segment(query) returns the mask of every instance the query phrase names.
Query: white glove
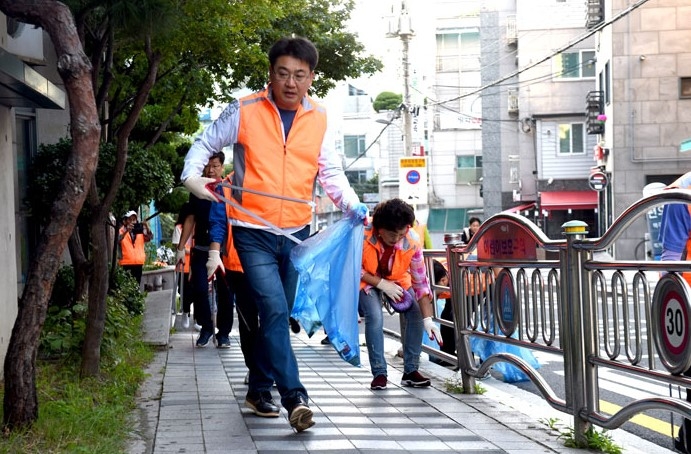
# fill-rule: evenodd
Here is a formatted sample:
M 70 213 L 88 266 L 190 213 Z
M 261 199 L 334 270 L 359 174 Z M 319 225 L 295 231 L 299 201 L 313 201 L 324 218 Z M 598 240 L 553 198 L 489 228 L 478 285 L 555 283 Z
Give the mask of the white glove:
M 437 325 L 433 322 L 432 317 L 427 317 L 423 319 L 423 325 L 426 332 L 430 340 L 436 340 L 439 345 L 443 347 L 443 342 L 440 331 Z
M 382 278 L 380 282 L 375 286 L 379 289 L 387 295 L 387 296 L 395 301 L 400 301 L 403 295 L 403 289 L 395 283 Z
M 184 249 L 182 250 L 176 250 L 176 254 L 175 261 L 176 266 L 185 264 L 186 255 L 186 251 Z
M 220 257 L 220 251 L 216 250 L 209 250 L 208 255 L 208 259 L 206 264 L 207 274 L 207 279 L 211 281 L 216 271 L 220 269 L 220 271 L 225 275 L 225 269 L 222 261 Z
M 218 182 L 215 179 L 198 176 L 189 177 L 189 178 L 183 182 L 184 186 L 192 193 L 199 198 L 204 200 L 208 200 L 214 202 L 218 202 L 219 200 L 213 190 L 207 187 L 208 184 Z

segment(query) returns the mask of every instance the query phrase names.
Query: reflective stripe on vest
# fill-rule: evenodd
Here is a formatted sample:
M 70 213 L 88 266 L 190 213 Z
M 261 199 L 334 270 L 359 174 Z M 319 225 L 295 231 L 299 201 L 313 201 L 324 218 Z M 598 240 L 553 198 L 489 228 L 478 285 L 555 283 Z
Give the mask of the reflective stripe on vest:
M 326 116 L 324 110 L 308 99 L 308 109 L 301 105 L 296 114 L 288 138 L 284 140 L 281 119 L 276 107 L 268 98 L 268 91 L 264 91 L 240 99 L 240 119 L 237 143 L 233 151 L 234 173 L 232 183 L 237 186 L 304 200 L 312 200 L 313 184 L 318 171 L 318 159 L 326 130 Z M 310 205 L 234 190 L 233 196 L 242 206 L 281 228 L 299 227 L 310 223 L 312 215 Z M 230 207 L 230 218 L 254 224 L 258 221 L 237 209 Z

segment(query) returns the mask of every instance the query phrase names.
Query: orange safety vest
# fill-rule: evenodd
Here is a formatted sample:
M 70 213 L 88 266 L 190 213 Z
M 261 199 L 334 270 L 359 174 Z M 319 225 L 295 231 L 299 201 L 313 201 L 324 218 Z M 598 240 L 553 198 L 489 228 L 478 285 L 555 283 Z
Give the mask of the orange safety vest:
M 225 268 L 227 270 L 243 272 L 239 257 L 235 248 L 234 249 L 232 234 L 232 227 L 229 221 L 228 224 L 225 253 L 222 256 L 222 261 Z M 231 188 L 223 187 L 224 196 L 229 199 L 231 196 Z M 226 204 L 226 214 L 229 220 L 230 218 L 231 208 L 230 204 Z M 229 179 L 230 175 L 225 179 Z
M 124 227 L 121 227 L 119 231 L 123 238 L 120 242 L 122 257 L 119 262 L 120 265 L 144 265 L 146 259 L 145 246 L 144 248 L 145 239 L 143 234 L 136 234 L 133 242 L 131 236 Z
M 282 123 L 276 107 L 270 100 L 267 89 L 240 99 L 240 119 L 237 142 L 233 150 L 234 175 L 231 182 L 236 186 L 308 201 L 312 200 L 313 184 L 318 171 L 318 159 L 326 131 L 327 121 L 325 110 L 308 97 L 309 107 L 299 105 L 288 136 L 284 139 Z M 310 205 L 264 196 L 234 189 L 232 198 L 245 208 L 281 228 L 301 227 L 310 223 L 312 215 Z M 259 224 L 256 219 L 231 206 L 229 217 L 252 224 Z
M 394 282 L 406 290 L 410 289 L 412 285 L 412 280 L 409 269 L 412 258 L 416 250 L 421 247 L 408 232 L 401 242 L 401 249 L 394 250 L 391 275 L 384 278 Z M 363 248 L 363 262 L 362 266 L 363 270 L 373 275 L 378 275 L 377 271 L 379 260 L 383 252 L 384 246 L 374 234 L 374 230 L 371 224 L 365 228 Z M 360 289 L 364 289 L 368 284 L 361 280 L 360 285 Z

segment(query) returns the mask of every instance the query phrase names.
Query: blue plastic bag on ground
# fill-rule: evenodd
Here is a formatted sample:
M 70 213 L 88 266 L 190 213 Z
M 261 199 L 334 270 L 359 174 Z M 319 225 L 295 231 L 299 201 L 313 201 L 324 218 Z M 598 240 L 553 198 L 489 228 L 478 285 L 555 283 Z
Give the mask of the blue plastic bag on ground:
M 490 356 L 499 353 L 507 353 L 512 354 L 526 361 L 529 365 L 535 369 L 539 369 L 540 365 L 530 349 L 497 341 L 477 337 L 471 335 L 470 340 L 471 351 L 479 357 L 482 362 Z M 502 375 L 502 381 L 509 383 L 521 382 L 529 380 L 528 376 L 519 369 L 511 364 L 503 362 L 493 364 L 492 369 Z M 494 317 L 491 311 L 489 323 L 490 329 L 490 333 L 496 334 L 501 332 L 494 322 Z M 513 333 L 512 338 L 517 338 L 517 333 Z
M 360 367 L 358 315 L 358 303 L 364 233 L 363 220 L 348 216 L 344 218 L 294 247 L 291 253 L 291 259 L 299 275 L 295 300 L 291 315 L 295 319 L 299 321 L 310 337 L 323 326 L 331 344 L 345 361 Z

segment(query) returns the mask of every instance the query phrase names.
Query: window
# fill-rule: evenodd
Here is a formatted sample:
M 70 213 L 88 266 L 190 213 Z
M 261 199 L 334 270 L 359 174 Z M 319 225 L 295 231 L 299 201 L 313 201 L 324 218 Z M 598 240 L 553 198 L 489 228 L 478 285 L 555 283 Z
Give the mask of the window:
M 605 79 L 604 81 L 605 83 L 603 87 L 601 87 L 601 90 L 603 90 L 605 95 L 605 104 L 608 105 L 610 104 L 610 98 L 611 100 L 610 94 L 611 90 L 610 81 L 610 62 L 605 63 Z
M 366 147 L 365 142 L 365 135 L 344 135 L 344 149 L 345 157 L 350 158 L 355 158 L 364 152 Z
M 348 84 L 348 96 L 364 96 L 368 94 L 363 90 L 357 88 L 350 84 Z
M 351 185 L 367 183 L 367 172 L 364 170 L 359 170 L 355 171 L 345 170 L 345 174 L 348 180 Z
M 585 151 L 585 144 L 584 125 L 581 123 L 575 123 L 571 124 L 558 124 L 558 151 L 559 155 L 574 154 L 583 154 Z
M 555 77 L 564 79 L 587 78 L 595 77 L 595 51 L 575 51 L 573 52 L 564 52 L 554 57 L 554 71 Z
M 482 156 L 477 156 L 472 155 L 468 156 L 457 156 L 456 175 L 456 184 L 477 183 L 482 175 Z
M 34 255 L 40 232 L 38 224 L 32 217 L 24 201 L 26 197 L 29 183 L 29 168 L 31 161 L 37 154 L 36 127 L 36 120 L 33 112 L 19 109 L 16 118 L 16 130 L 17 150 L 15 167 L 16 189 L 16 196 L 15 205 L 17 209 L 17 215 L 15 219 L 17 258 L 18 283 L 21 287 L 25 283 L 29 268 L 30 258 Z M 23 288 L 18 288 L 20 295 Z
M 471 210 L 477 210 L 477 208 L 444 208 L 442 209 L 430 209 L 427 221 L 427 227 L 430 232 L 458 232 L 468 225 L 468 220 L 472 215 L 468 212 Z
M 691 99 L 691 77 L 684 77 L 680 78 L 680 98 L 683 99 Z

